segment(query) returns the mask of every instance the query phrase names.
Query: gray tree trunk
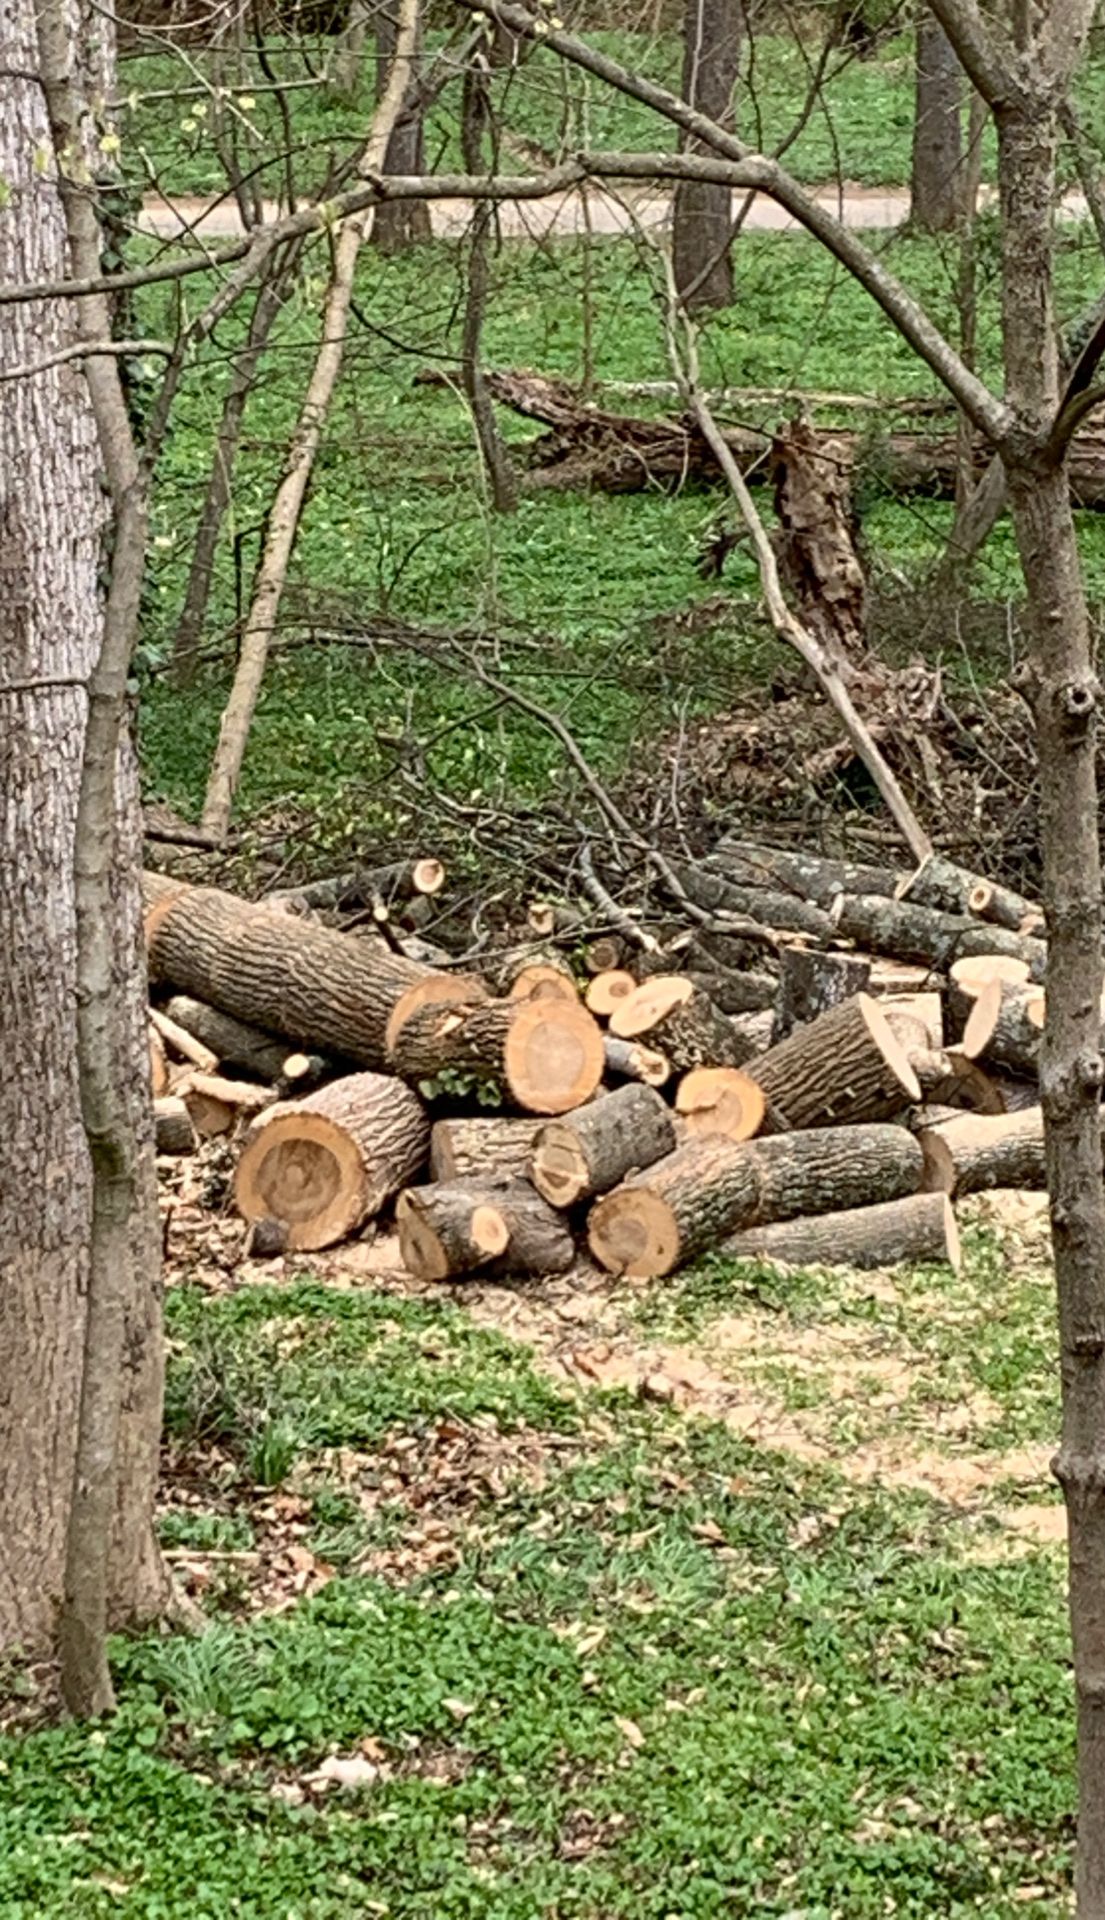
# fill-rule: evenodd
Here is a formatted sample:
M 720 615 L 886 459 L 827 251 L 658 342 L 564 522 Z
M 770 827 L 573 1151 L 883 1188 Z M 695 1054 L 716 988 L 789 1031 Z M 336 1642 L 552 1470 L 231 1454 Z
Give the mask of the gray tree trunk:
M 385 202 L 376 209 L 372 225 L 371 244 L 385 254 L 393 254 L 420 240 L 430 238 L 432 231 L 429 207 L 423 200 Z M 402 114 L 389 140 L 383 172 L 396 175 L 416 175 L 424 172 L 424 115 L 421 107 Z M 377 98 L 381 97 L 391 69 L 397 37 L 397 16 L 393 0 L 383 0 L 376 22 Z M 411 85 L 417 84 L 421 58 L 421 29 L 417 56 L 411 70 Z
M 918 231 L 933 233 L 953 231 L 962 218 L 964 191 L 963 173 L 964 161 L 962 115 L 964 75 L 957 54 L 939 22 L 924 8 L 916 26 L 916 85 L 911 178 L 911 222 Z
M 0 1506 L 5 1532 L 0 1564 L 0 1647 L 43 1653 L 53 1648 L 64 1581 L 66 1538 L 78 1420 L 91 1221 L 91 1167 L 82 1123 L 77 1068 L 74 841 L 86 719 L 85 683 L 98 655 L 103 627 L 100 575 L 108 520 L 96 431 L 84 376 L 76 363 L 7 383 L 0 418 L 0 1039 L 7 1066 L 0 1085 L 4 1169 L 0 1184 Z M 140 822 L 134 759 L 128 747 L 118 771 L 119 837 L 113 900 L 115 961 L 125 1010 L 127 1074 L 144 1149 L 131 1239 L 141 1287 L 127 1310 L 115 1527 L 110 1549 L 112 1619 L 119 1623 L 155 1614 L 165 1597 L 152 1528 L 161 1410 L 161 1305 L 139 911 Z M 59 277 L 68 266 L 65 223 L 55 181 L 35 160 L 51 146 L 42 93 L 31 77 L 38 64 L 33 0 L 6 0 L 2 38 L 9 72 L 0 122 L 0 176 L 11 195 L 0 224 L 0 276 L 6 284 Z M 32 365 L 72 339 L 72 312 L 60 303 L 0 309 L 0 365 Z
M 686 181 L 676 187 L 673 212 L 673 260 L 676 288 L 690 310 L 722 309 L 733 302 L 733 277 L 731 253 L 732 193 L 725 184 Z M 682 97 L 726 129 L 733 124 L 733 93 L 738 75 L 743 13 L 742 0 L 685 0 Z M 696 142 L 684 139 L 684 150 L 695 150 Z

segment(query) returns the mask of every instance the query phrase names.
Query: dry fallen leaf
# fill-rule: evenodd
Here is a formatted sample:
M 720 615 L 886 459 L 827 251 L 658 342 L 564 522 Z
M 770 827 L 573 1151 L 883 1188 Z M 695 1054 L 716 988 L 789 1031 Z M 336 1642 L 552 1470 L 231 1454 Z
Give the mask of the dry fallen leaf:
M 615 1724 L 629 1745 L 636 1749 L 640 1749 L 644 1745 L 645 1735 L 637 1723 L 627 1717 L 617 1716 L 615 1720 Z
M 362 1755 L 329 1755 L 313 1773 L 306 1776 L 307 1784 L 323 1788 L 333 1785 L 344 1787 L 357 1787 L 373 1783 L 379 1777 L 379 1768 Z
M 462 1721 L 477 1711 L 476 1703 L 467 1702 L 457 1697 L 445 1697 L 442 1703 L 446 1710 L 458 1721 Z

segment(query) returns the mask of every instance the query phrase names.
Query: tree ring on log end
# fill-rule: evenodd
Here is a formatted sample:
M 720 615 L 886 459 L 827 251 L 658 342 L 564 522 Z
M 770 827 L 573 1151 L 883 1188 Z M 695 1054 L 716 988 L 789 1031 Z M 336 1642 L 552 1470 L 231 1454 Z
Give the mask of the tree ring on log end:
M 721 1067 L 693 1068 L 683 1076 L 676 1091 L 675 1108 L 684 1118 L 687 1132 L 697 1135 L 721 1134 L 739 1142 L 752 1138 L 763 1124 L 766 1104 L 762 1089 L 746 1074 L 735 1068 Z
M 610 1031 L 618 1037 L 630 1040 L 653 1030 L 676 1007 L 684 1004 L 693 997 L 695 989 L 692 981 L 684 975 L 655 975 L 639 986 L 614 1007 L 609 1022 Z
M 235 1179 L 235 1203 L 248 1221 L 271 1217 L 287 1225 L 289 1250 L 314 1251 L 335 1243 L 357 1227 L 371 1209 L 373 1200 L 362 1156 L 350 1135 L 322 1114 L 299 1111 L 275 1113 L 259 1125 L 243 1151 Z
M 680 1256 L 680 1235 L 672 1210 L 666 1201 L 642 1188 L 620 1188 L 597 1202 L 591 1213 L 588 1231 L 589 1245 L 596 1260 L 610 1272 L 636 1278 L 654 1277 L 668 1273 L 678 1264 Z
M 601 1083 L 605 1062 L 602 1034 L 596 1022 L 578 1000 L 544 999 L 522 1001 L 504 1042 L 503 1065 L 507 1085 L 518 1104 L 533 1112 L 553 1115 L 567 1112 L 587 1101 Z
M 991 981 L 1013 985 L 1023 985 L 1029 982 L 1031 970 L 1028 963 L 1011 955 L 984 953 L 964 956 L 954 961 L 949 971 L 951 979 L 966 996 L 975 997 Z

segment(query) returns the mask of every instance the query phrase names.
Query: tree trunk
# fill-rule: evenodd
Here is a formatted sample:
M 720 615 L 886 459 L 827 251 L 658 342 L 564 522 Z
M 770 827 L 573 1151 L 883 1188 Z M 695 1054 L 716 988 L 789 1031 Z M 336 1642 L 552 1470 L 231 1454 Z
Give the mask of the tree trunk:
M 883 1120 L 920 1097 L 920 1089 L 905 1052 L 879 1005 L 865 993 L 828 1010 L 747 1064 L 747 1075 L 759 1085 L 767 1099 L 770 1124 L 778 1128 L 838 1127 L 854 1122 Z
M 953 231 L 960 222 L 963 210 L 963 137 L 962 120 L 963 74 L 958 56 L 938 20 L 926 8 L 921 10 L 916 29 L 916 84 L 911 181 L 911 222 L 919 232 L 938 233 Z
M 668 974 L 650 978 L 619 1002 L 610 1017 L 609 1030 L 614 1037 L 658 1047 L 678 1073 L 700 1066 L 741 1066 L 749 1051 L 727 1017 L 684 976 Z
M 496 1083 L 515 1105 L 529 1112 L 552 1115 L 567 1112 L 587 1101 L 601 1082 L 604 1065 L 603 1037 L 595 1020 L 579 1002 L 556 997 L 420 1008 L 399 1026 L 389 1045 L 389 1063 L 394 1071 L 416 1082 L 434 1081 L 440 1074 L 461 1073 L 480 1081 Z
M 500 433 L 482 368 L 482 336 L 489 286 L 489 249 L 495 215 L 489 202 L 479 202 L 472 213 L 469 243 L 467 295 L 461 342 L 461 378 L 479 445 L 491 500 L 496 512 L 513 513 L 518 505 L 517 480 L 510 454 Z M 475 175 L 484 169 L 484 136 L 490 119 L 486 64 L 478 54 L 465 75 L 462 101 L 461 140 L 464 168 Z
M 101 653 L 106 621 L 98 583 L 107 520 L 97 431 L 86 380 L 73 364 L 11 382 L 5 388 L 0 492 L 0 904 L 0 1023 L 7 1062 L 0 1098 L 5 1154 L 0 1189 L 0 1504 L 6 1536 L 0 1562 L 0 1648 L 43 1654 L 53 1650 L 63 1589 L 80 1406 L 93 1184 L 77 1076 L 77 939 L 74 866 L 89 681 Z M 126 1248 L 118 1279 L 133 1271 L 134 1287 L 111 1302 L 112 1344 L 118 1332 L 123 1373 L 97 1383 L 109 1398 L 104 1437 L 119 1424 L 100 1483 L 116 1513 L 107 1549 L 108 1617 L 117 1624 L 153 1616 L 163 1603 L 164 1583 L 152 1531 L 161 1405 L 159 1244 L 154 1200 L 148 1047 L 134 875 L 142 837 L 134 760 L 126 743 L 106 767 L 117 807 L 109 907 L 103 925 L 119 1074 L 139 1148 L 132 1204 L 116 1218 L 116 1240 Z M 36 159 L 52 147 L 37 71 L 35 10 L 22 0 L 7 12 L 5 113 L 0 116 L 0 173 L 10 197 L 0 228 L 0 277 L 6 285 L 62 277 L 70 269 L 66 227 L 52 166 Z M 74 312 L 59 302 L 0 310 L 0 360 L 8 366 L 37 362 L 74 339 Z
M 673 261 L 676 285 L 680 297 L 692 311 L 725 308 L 733 301 L 732 242 L 732 195 L 728 186 L 687 180 L 676 187 L 673 209 Z M 739 69 L 743 0 L 685 0 L 682 98 L 726 128 L 732 125 L 732 97 Z M 682 149 L 695 152 L 697 143 L 685 138 Z
M 374 248 L 390 256 L 417 242 L 431 237 L 432 229 L 429 205 L 423 200 L 395 201 L 383 202 L 374 213 L 370 240 Z M 419 175 L 425 171 L 424 143 L 424 107 L 420 104 L 403 109 L 389 140 L 382 171 L 394 175 Z M 394 0 L 384 0 L 376 16 L 377 97 L 382 98 L 395 52 L 398 31 Z M 410 73 L 412 87 L 417 87 L 422 64 L 422 33 L 419 21 Z

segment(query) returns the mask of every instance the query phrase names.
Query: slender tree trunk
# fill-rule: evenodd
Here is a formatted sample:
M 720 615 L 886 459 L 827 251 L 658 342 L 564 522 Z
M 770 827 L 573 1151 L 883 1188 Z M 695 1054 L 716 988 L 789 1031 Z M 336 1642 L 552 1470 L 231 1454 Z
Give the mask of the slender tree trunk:
M 1062 1352 L 1063 1436 L 1056 1469 L 1068 1506 L 1070 1586 L 1079 1752 L 1078 1912 L 1087 1920 L 1105 1915 L 1105 1211 L 1100 1124 L 1101 1060 L 1102 914 L 1095 751 L 1097 709 L 1100 697 L 1065 467 L 1050 466 L 1039 453 L 1059 402 L 1059 370 L 1052 299 L 1056 129 L 1054 107 L 1037 99 L 1026 107 L 1008 106 L 998 112 L 1003 242 L 1003 312 L 1007 395 L 1017 412 L 1025 449 L 1006 456 L 1011 511 L 1026 584 L 1032 644 L 1026 685 L 1037 727 L 1044 901 L 1049 931 L 1046 1027 L 1041 1050 L 1040 1075 Z
M 88 382 L 76 363 L 6 384 L 0 434 L 0 1024 L 7 1067 L 0 1089 L 5 1171 L 0 1186 L 0 1500 L 5 1532 L 0 1564 L 0 1646 L 44 1653 L 71 1627 L 79 1656 L 66 1662 L 70 1703 L 95 1709 L 110 1703 L 101 1624 L 150 1617 L 165 1597 L 152 1528 L 161 1405 L 160 1289 L 138 896 L 140 825 L 133 757 L 114 723 L 126 688 L 102 679 L 107 624 L 98 584 L 108 520 L 104 452 Z M 9 284 L 59 276 L 78 263 L 53 171 L 37 160 L 52 149 L 43 91 L 29 76 L 40 70 L 35 11 L 29 0 L 4 0 L 2 40 L 10 69 L 0 123 L 0 172 L 11 197 L 0 231 L 0 276 Z M 77 310 L 51 303 L 0 310 L 0 360 L 10 365 L 33 363 L 74 338 Z M 54 72 L 84 50 L 47 6 L 40 22 Z M 124 567 L 112 620 L 136 610 L 136 578 Z M 106 305 L 92 323 L 108 332 Z
M 957 54 L 940 24 L 926 9 L 922 9 L 916 26 L 916 84 L 911 181 L 911 222 L 917 230 L 929 233 L 952 232 L 960 222 L 962 211 L 963 130 L 962 126 L 963 73 Z
M 344 104 L 353 104 L 358 93 L 365 46 L 373 10 L 373 0 L 351 0 L 346 24 L 339 44 L 335 47 L 331 67 L 330 94 Z M 382 4 L 387 5 L 389 0 L 382 0 Z
M 424 200 L 396 201 L 382 203 L 375 211 L 371 235 L 371 244 L 386 255 L 395 254 L 412 244 L 431 237 L 432 225 L 429 206 Z M 424 108 L 416 103 L 401 114 L 388 143 L 383 172 L 396 175 L 416 175 L 424 172 Z M 397 31 L 396 0 L 385 0 L 377 16 L 376 36 L 377 96 L 382 99 L 395 54 Z M 411 83 L 417 84 L 423 48 L 420 23 L 411 70 Z
M 724 308 L 733 302 L 732 237 L 732 195 L 728 186 L 690 180 L 677 185 L 673 206 L 673 260 L 678 294 L 690 311 Z M 742 0 L 685 0 L 682 98 L 727 129 L 732 126 L 734 89 L 738 75 L 743 11 Z M 683 150 L 694 151 L 697 143 L 685 138 Z
M 481 346 L 489 283 L 488 255 L 494 214 L 489 204 L 479 203 L 473 211 L 469 241 L 468 286 L 461 345 L 461 377 L 479 443 L 492 501 L 497 512 L 512 513 L 518 508 L 517 481 L 506 445 L 502 439 L 482 371 Z M 482 171 L 484 136 L 489 117 L 486 64 L 478 56 L 465 75 L 461 135 L 464 167 L 471 173 Z

